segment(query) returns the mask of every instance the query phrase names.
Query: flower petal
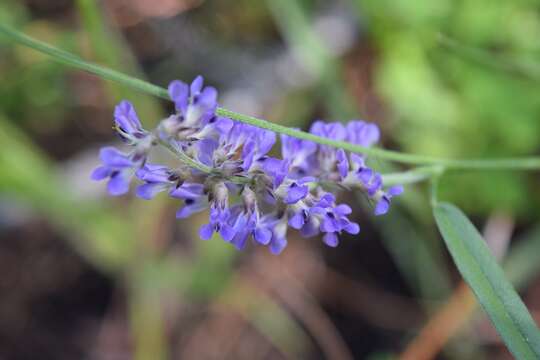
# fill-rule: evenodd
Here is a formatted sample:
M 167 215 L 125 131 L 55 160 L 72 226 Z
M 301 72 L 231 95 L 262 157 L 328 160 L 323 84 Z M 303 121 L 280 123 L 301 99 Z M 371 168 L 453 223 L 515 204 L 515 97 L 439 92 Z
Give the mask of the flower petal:
M 289 187 L 286 196 L 284 200 L 286 204 L 294 204 L 306 197 L 309 191 L 309 187 L 307 185 L 303 185 L 301 186 L 293 182 Z
M 128 173 L 121 171 L 112 175 L 108 183 L 108 192 L 114 196 L 118 196 L 126 194 L 129 190 L 130 177 Z
M 270 242 L 272 238 L 272 232 L 268 229 L 260 227 L 255 229 L 253 233 L 253 237 L 256 241 L 262 245 L 268 245 Z
M 201 92 L 204 82 L 204 78 L 200 75 L 198 75 L 192 82 L 190 86 L 190 91 L 192 95 L 195 95 Z
M 403 186 L 399 185 L 391 187 L 387 190 L 387 193 L 390 197 L 397 196 L 403 193 L 404 191 L 404 190 Z
M 269 249 L 272 254 L 277 255 L 281 253 L 287 245 L 287 239 L 283 237 L 278 237 L 274 236 L 271 241 L 269 245 Z
M 123 100 L 115 107 L 114 116 L 115 122 L 117 126 L 127 133 L 130 134 L 136 133 L 142 131 L 142 126 L 139 120 L 136 112 L 133 106 L 129 101 Z
M 390 200 L 385 196 L 383 196 L 378 202 L 376 205 L 374 213 L 377 216 L 386 214 L 388 212 L 390 204 Z
M 234 228 L 225 223 L 226 224 L 221 224 L 219 233 L 223 239 L 224 240 L 228 242 L 229 242 L 234 238 L 235 234 Z
M 202 226 L 201 227 L 199 231 L 199 236 L 204 240 L 209 240 L 211 239 L 214 232 L 214 227 L 210 224 L 206 224 Z
M 188 103 L 189 89 L 188 85 L 183 82 L 178 80 L 174 80 L 169 84 L 168 88 L 168 92 L 171 99 L 175 104 L 176 110 L 184 112 L 186 111 Z
M 91 175 L 91 179 L 97 181 L 102 180 L 110 176 L 112 172 L 108 167 L 100 166 L 93 171 Z
M 121 168 L 132 167 L 133 163 L 127 156 L 127 155 L 121 152 L 117 149 L 113 147 L 105 147 L 100 150 L 100 159 L 106 166 L 114 168 Z
M 337 247 L 339 243 L 339 241 L 338 237 L 336 233 L 332 232 L 333 233 L 326 233 L 323 237 L 323 242 L 327 245 L 331 247 Z
M 136 191 L 136 195 L 141 198 L 146 200 L 150 200 L 155 197 L 158 193 L 164 191 L 168 188 L 169 184 L 159 183 L 147 183 L 137 187 Z
M 350 234 L 352 234 L 354 235 L 359 233 L 360 231 L 360 227 L 357 223 L 351 222 L 348 223 L 348 224 L 343 227 L 343 230 Z

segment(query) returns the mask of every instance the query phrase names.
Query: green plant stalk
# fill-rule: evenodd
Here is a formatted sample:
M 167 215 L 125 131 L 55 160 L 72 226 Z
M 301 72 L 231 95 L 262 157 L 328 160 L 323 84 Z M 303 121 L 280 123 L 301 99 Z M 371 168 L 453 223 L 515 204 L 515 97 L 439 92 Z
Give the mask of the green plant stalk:
M 222 108 L 216 110 L 217 115 L 227 117 L 251 125 L 278 133 L 321 144 L 343 149 L 354 153 L 358 153 L 405 164 L 418 165 L 438 165 L 447 169 L 478 170 L 540 170 L 540 157 L 527 157 L 492 159 L 448 159 L 422 155 L 411 154 L 375 148 L 368 148 L 346 142 L 333 140 L 277 124 Z M 0 33 L 15 42 L 51 56 L 56 61 L 94 74 L 108 80 L 114 81 L 145 93 L 170 100 L 166 89 L 132 77 L 102 66 L 86 62 L 74 55 L 54 47 L 24 34 L 4 24 L 0 24 Z
M 444 170 L 444 167 L 438 166 L 421 166 L 404 172 L 388 173 L 382 175 L 385 186 L 402 185 L 410 184 L 419 182 L 433 178 L 434 176 L 438 176 L 442 174 Z

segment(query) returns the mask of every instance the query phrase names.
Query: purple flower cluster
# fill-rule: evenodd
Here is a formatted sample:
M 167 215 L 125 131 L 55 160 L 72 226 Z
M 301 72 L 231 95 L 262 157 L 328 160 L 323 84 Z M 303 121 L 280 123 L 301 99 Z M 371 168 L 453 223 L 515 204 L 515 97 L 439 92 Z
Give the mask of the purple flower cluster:
M 348 153 L 343 150 L 287 136 L 281 136 L 281 158 L 268 155 L 276 142 L 275 133 L 216 115 L 217 103 L 217 92 L 213 87 L 203 86 L 203 78 L 199 76 L 190 85 L 174 80 L 167 89 L 175 105 L 175 113 L 162 121 L 152 133 L 143 129 L 133 106 L 125 100 L 116 107 L 114 115 L 116 131 L 131 150 L 128 154 L 111 147 L 104 147 L 100 153 L 102 164 L 91 174 L 94 180 L 108 179 L 108 190 L 111 195 L 121 195 L 127 193 L 134 176 L 142 182 L 135 191 L 138 197 L 149 200 L 161 192 L 167 192 L 170 197 L 183 200 L 183 205 L 176 214 L 177 218 L 184 218 L 209 208 L 208 223 L 201 227 L 199 233 L 202 239 L 208 240 L 216 233 L 239 249 L 243 249 L 249 240 L 268 247 L 272 253 L 278 254 L 286 247 L 288 227 L 298 230 L 303 237 L 310 237 L 321 234 L 325 245 L 336 247 L 341 233 L 358 234 L 361 227 L 349 219 L 351 208 L 345 204 L 338 204 L 335 195 L 329 189 L 361 190 L 374 202 L 376 215 L 385 214 L 389 209 L 391 199 L 403 191 L 401 185 L 383 190 L 382 176 L 367 166 L 364 155 Z M 362 121 L 352 121 L 346 124 L 317 121 L 311 126 L 310 133 L 330 139 L 349 142 L 367 147 L 379 141 L 379 130 L 376 125 Z M 148 163 L 148 158 L 153 146 L 163 146 L 172 151 L 182 161 L 175 167 Z

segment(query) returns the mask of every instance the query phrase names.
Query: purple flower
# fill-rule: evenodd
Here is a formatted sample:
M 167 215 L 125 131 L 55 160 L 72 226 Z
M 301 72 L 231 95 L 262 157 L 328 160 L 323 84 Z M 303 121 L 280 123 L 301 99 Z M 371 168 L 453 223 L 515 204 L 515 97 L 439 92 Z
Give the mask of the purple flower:
M 380 132 L 378 126 L 372 123 L 368 123 L 360 120 L 353 120 L 348 123 L 346 127 L 347 141 L 364 147 L 368 147 L 374 144 L 379 141 L 380 136 Z
M 250 214 L 246 212 L 239 212 L 233 222 L 233 228 L 235 235 L 231 242 L 240 250 L 244 248 L 250 235 L 256 243 L 263 245 L 267 245 L 270 243 L 272 236 L 272 232 L 268 223 L 262 222 L 258 211 Z
M 337 169 L 342 179 L 346 178 L 349 170 L 349 162 L 346 154 L 344 150 L 339 148 L 336 152 Z
M 234 237 L 235 233 L 233 227 L 229 224 L 230 220 L 231 212 L 228 205 L 228 190 L 224 182 L 219 182 L 213 186 L 211 195 L 212 199 L 210 209 L 209 223 L 200 228 L 199 234 L 202 239 L 207 240 L 211 238 L 214 232 L 218 232 L 225 241 L 230 242 Z
M 179 140 L 187 140 L 200 139 L 208 136 L 215 132 L 218 133 L 228 132 L 233 124 L 232 120 L 225 118 L 216 116 L 215 111 L 217 107 L 217 92 L 215 88 L 208 86 L 203 88 L 203 80 L 202 76 L 198 76 L 189 86 L 184 82 L 177 80 L 171 82 L 168 88 L 169 95 L 171 99 L 175 104 L 176 113 L 163 121 L 160 126 L 161 130 L 166 134 Z
M 308 195 L 309 191 L 309 186 L 306 184 L 308 183 L 316 181 L 316 179 L 312 177 L 305 177 L 297 180 L 287 179 L 283 182 L 280 185 L 274 192 L 275 195 L 283 200 L 288 205 L 294 204 L 303 199 Z
M 108 185 L 108 190 L 111 195 L 116 196 L 126 194 L 129 190 L 129 185 L 136 169 L 142 165 L 141 159 L 137 160 L 133 158 L 133 156 L 125 154 L 113 147 L 105 147 L 100 150 L 100 158 L 103 164 L 94 170 L 91 176 L 92 179 L 97 181 L 109 178 Z
M 289 173 L 290 165 L 290 160 L 283 160 L 275 158 L 270 157 L 265 159 L 262 166 L 264 171 L 268 176 L 272 178 L 273 189 L 277 189 L 283 182 Z
M 190 216 L 195 213 L 205 210 L 208 206 L 208 200 L 204 193 L 204 185 L 197 183 L 192 183 L 184 182 L 182 185 L 174 189 L 170 192 L 170 196 L 174 198 L 183 199 L 184 201 L 184 206 L 178 210 L 176 214 L 176 218 L 186 218 Z
M 335 122 L 333 123 L 326 123 L 322 121 L 315 121 L 312 125 L 310 129 L 310 133 L 319 136 L 334 140 L 340 141 L 345 139 L 347 134 L 345 127 L 340 123 Z M 320 145 L 329 148 L 331 147 L 324 145 Z
M 201 227 L 199 233 L 200 237 L 204 240 L 209 240 L 212 236 L 214 232 L 219 233 L 225 241 L 229 242 L 233 239 L 235 234 L 233 227 L 229 225 L 228 221 L 229 221 L 230 212 L 228 208 L 221 208 L 213 204 L 210 209 L 209 223 Z
M 236 205 L 231 210 L 231 222 L 235 235 L 231 242 L 239 249 L 243 249 L 250 235 L 256 243 L 263 245 L 268 245 L 273 234 L 269 228 L 273 225 L 268 223 L 265 219 L 261 218 L 262 214 L 259 210 L 257 196 L 253 190 L 246 185 L 242 190 L 241 194 L 243 205 Z
M 269 152 L 275 143 L 276 139 L 275 133 L 267 130 L 255 128 L 247 140 L 243 147 L 242 155 L 243 163 L 243 170 L 247 172 L 260 169 L 260 163 L 264 161 L 268 152 Z
M 136 176 L 145 183 L 137 187 L 136 194 L 138 197 L 149 200 L 156 196 L 160 192 L 173 189 L 179 182 L 181 180 L 179 175 L 167 167 L 160 165 L 147 164 L 136 172 Z
M 402 187 L 391 187 L 385 193 L 381 175 L 366 166 L 366 155 L 349 153 L 344 150 L 288 136 L 281 135 L 281 158 L 268 156 L 276 142 L 276 133 L 216 115 L 217 103 L 217 91 L 212 87 L 204 86 L 203 78 L 199 76 L 189 85 L 177 80 L 170 83 L 168 92 L 175 105 L 175 113 L 160 122 L 157 128 L 150 132 L 143 129 L 132 104 L 127 101 L 120 102 L 114 112 L 115 127 L 123 141 L 133 148 L 127 155 L 112 147 L 103 148 L 100 153 L 102 165 L 93 171 L 92 178 L 96 180 L 108 179 L 108 191 L 115 196 L 127 193 L 134 174 L 141 183 L 136 190 L 136 196 L 149 200 L 164 191 L 172 198 L 183 200 L 183 205 L 176 213 L 176 218 L 186 218 L 209 207 L 209 221 L 199 229 L 201 239 L 209 239 L 216 233 L 238 249 L 243 249 L 250 240 L 256 245 L 267 246 L 272 254 L 280 254 L 287 245 L 287 232 L 289 227 L 299 231 L 302 236 L 311 237 L 322 233 L 322 241 L 329 246 L 337 247 L 341 233 L 358 234 L 361 227 L 349 219 L 351 208 L 345 204 L 336 204 L 336 196 L 327 189 L 340 190 L 355 189 L 363 192 L 376 202 L 375 215 L 381 215 L 388 212 L 392 198 L 403 191 Z M 338 141 L 345 141 L 367 147 L 377 142 L 380 136 L 378 126 L 356 119 L 346 124 L 317 121 L 309 128 L 312 134 Z M 180 163 L 171 167 L 145 163 L 154 145 L 162 145 L 178 156 Z M 189 165 L 196 161 L 202 166 Z
M 338 236 L 344 231 L 351 234 L 355 234 L 359 233 L 360 229 L 359 225 L 350 221 L 347 217 L 351 212 L 351 208 L 345 204 L 336 205 L 334 196 L 329 193 L 323 193 L 319 199 L 312 198 L 302 204 L 291 207 L 289 211 L 289 217 L 288 224 L 295 229 L 300 229 L 303 236 L 308 237 L 316 235 L 320 232 L 324 233 L 323 240 L 327 245 L 333 247 L 337 246 L 339 241 Z M 309 206 L 308 202 L 312 203 Z
M 281 135 L 281 141 L 282 145 L 281 152 L 283 159 L 289 162 L 289 166 L 293 171 L 297 172 L 299 176 L 304 176 L 310 174 L 309 169 L 314 167 L 312 156 L 317 151 L 317 144 L 310 141 L 299 139 L 285 135 Z
M 318 176 L 332 177 L 329 175 L 334 172 L 338 164 L 337 153 L 337 149 L 326 145 L 319 145 L 317 154 L 316 155 L 316 163 L 319 170 Z M 310 127 L 310 132 L 315 135 L 338 141 L 343 141 L 346 137 L 346 131 L 344 126 L 340 123 L 325 123 L 321 121 L 317 121 Z M 341 167 L 340 172 L 344 170 L 345 163 L 343 157 L 339 163 Z
M 130 144 L 135 145 L 145 138 L 148 134 L 142 127 L 135 110 L 133 106 L 129 101 L 123 100 L 115 107 L 114 116 L 116 129 L 122 139 Z
M 276 219 L 270 216 L 266 221 L 272 225 L 272 236 L 269 245 L 269 249 L 272 254 L 277 255 L 281 253 L 287 245 L 288 243 L 286 236 L 287 232 L 287 224 L 285 216 L 281 219 Z
M 316 214 L 320 215 L 320 231 L 324 233 L 323 240 L 328 246 L 335 247 L 337 246 L 339 242 L 338 235 L 344 231 L 350 234 L 357 234 L 360 232 L 360 228 L 358 224 L 350 221 L 347 217 L 351 212 L 351 208 L 347 205 L 343 204 L 337 205 L 323 204 L 319 203 L 314 209 Z
M 376 205 L 375 210 L 375 215 L 379 216 L 387 213 L 389 209 L 392 197 L 397 196 L 403 193 L 404 190 L 402 186 L 396 186 L 389 188 L 386 193 L 383 193 L 380 198 Z
M 367 167 L 362 167 L 357 170 L 356 175 L 365 189 L 370 197 L 372 197 L 381 189 L 383 184 L 382 181 L 382 176 L 378 173 L 375 172 L 371 169 Z

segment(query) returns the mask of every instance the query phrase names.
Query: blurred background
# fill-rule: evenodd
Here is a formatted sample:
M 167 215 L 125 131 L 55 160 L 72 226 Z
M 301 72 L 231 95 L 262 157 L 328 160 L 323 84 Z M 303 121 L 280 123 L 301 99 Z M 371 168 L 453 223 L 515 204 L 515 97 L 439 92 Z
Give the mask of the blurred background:
M 218 239 L 203 243 L 196 234 L 206 215 L 179 222 L 173 216 L 179 204 L 163 197 L 149 203 L 131 196 L 117 199 L 106 197 L 104 184 L 89 181 L 100 146 L 119 143 L 111 130 L 113 106 L 122 99 L 133 101 L 144 124 L 150 127 L 172 110 L 170 104 L 58 64 L 43 55 L 0 39 L 0 359 L 507 359 L 511 358 L 456 270 L 434 226 L 425 185 L 409 186 L 386 217 L 374 218 L 368 204 L 360 197 L 353 204 L 355 220 L 363 227 L 359 236 L 344 236 L 338 249 L 326 248 L 319 239 L 303 239 L 291 233 L 288 248 L 279 257 L 253 245 L 242 253 Z M 329 1 L 303 0 L 75 0 L 1 0 L 0 21 L 79 56 L 163 86 L 175 78 L 189 81 L 199 73 L 220 90 L 220 102 L 227 108 L 306 130 L 315 118 L 337 121 L 364 119 L 380 125 L 385 148 L 446 157 L 486 157 L 532 155 L 540 152 L 540 4 L 534 0 L 347 0 Z M 540 319 L 540 174 L 508 172 L 455 172 L 444 176 L 440 197 L 456 203 L 471 216 L 536 319 Z M 373 165 L 381 172 L 402 170 L 375 157 Z

